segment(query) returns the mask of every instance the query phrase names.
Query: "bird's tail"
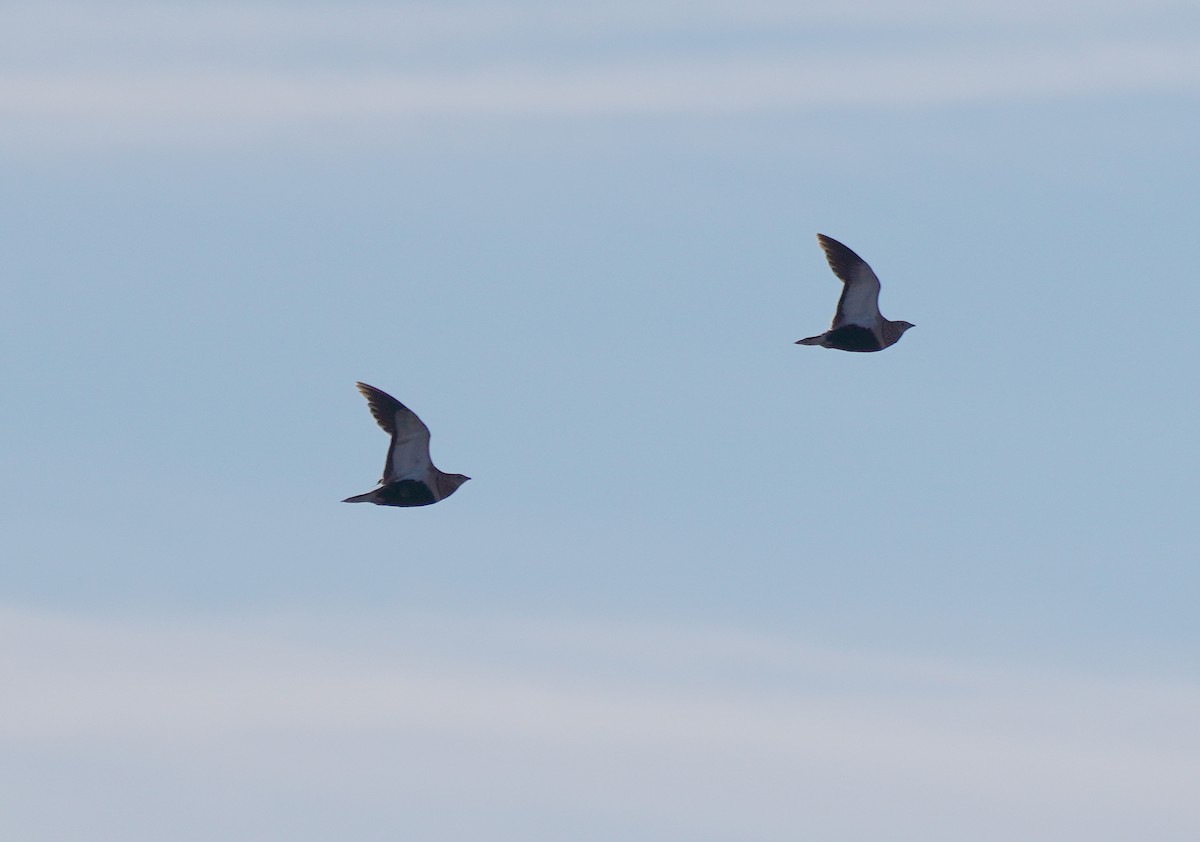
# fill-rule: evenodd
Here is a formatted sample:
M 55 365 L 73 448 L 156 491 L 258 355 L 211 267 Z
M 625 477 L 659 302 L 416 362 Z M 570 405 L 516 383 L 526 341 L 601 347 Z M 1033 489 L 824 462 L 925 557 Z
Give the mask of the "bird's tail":
M 814 336 L 802 339 L 793 344 L 810 345 L 820 345 L 824 342 L 825 334 Z
M 347 503 L 370 502 L 374 502 L 374 491 L 346 498 L 342 501 Z

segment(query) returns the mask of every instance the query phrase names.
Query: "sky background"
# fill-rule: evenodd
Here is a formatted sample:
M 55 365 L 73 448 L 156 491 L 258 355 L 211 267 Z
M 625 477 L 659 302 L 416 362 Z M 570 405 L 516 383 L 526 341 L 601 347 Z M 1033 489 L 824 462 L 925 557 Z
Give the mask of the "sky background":
M 1200 6 L 1181 0 L 950 2 L 699 2 L 116 2 L 0 3 L 0 364 L 8 391 L 0 464 L 0 832 L 21 841 L 646 840 L 1194 841 L 1200 833 L 1200 572 L 1196 236 L 1200 187 Z M 414 511 L 339 504 L 377 479 L 388 443 L 352 385 L 360 379 L 396 395 L 432 427 L 435 464 L 474 479 L 446 502 Z M 881 275 L 883 313 L 918 325 L 884 354 L 847 354 L 791 344 L 828 326 L 840 289 L 814 239 L 818 231 L 848 243 Z

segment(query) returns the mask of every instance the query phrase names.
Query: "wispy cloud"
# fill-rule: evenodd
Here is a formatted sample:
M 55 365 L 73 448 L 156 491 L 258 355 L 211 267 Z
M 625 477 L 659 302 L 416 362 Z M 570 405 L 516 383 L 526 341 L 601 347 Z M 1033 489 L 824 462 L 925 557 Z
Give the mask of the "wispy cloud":
M 85 621 L 11 610 L 2 613 L 0 737 L 10 764 L 67 746 L 123 745 L 123 757 L 150 775 L 165 744 L 179 762 L 235 777 L 244 792 L 289 782 L 313 806 L 330 797 L 329 769 L 371 792 L 372 776 L 419 777 L 421 797 L 479 814 L 476 837 L 519 838 L 496 831 L 495 816 L 516 804 L 532 810 L 601 809 L 629 824 L 733 833 L 740 828 L 761 839 L 791 839 L 796 803 L 804 803 L 810 827 L 845 838 L 875 838 L 898 821 L 926 818 L 922 839 L 1056 838 L 1051 833 L 1028 834 L 1039 822 L 1096 839 L 1121 839 L 1122 830 L 1146 824 L 1200 830 L 1192 785 L 1200 771 L 1200 746 L 1193 726 L 1200 690 L 1194 683 L 1053 676 L 1027 671 L 838 651 L 716 630 L 594 627 L 580 624 L 414 619 L 401 622 L 308 617 L 282 622 L 192 623 Z M 303 745 L 304 762 L 264 772 L 245 760 L 265 745 L 288 756 Z M 951 802 L 959 816 L 942 830 L 932 821 Z M 842 814 L 871 803 L 874 817 Z M 388 745 L 385 759 L 363 745 Z
M 737 112 L 814 107 L 931 105 L 984 99 L 1037 98 L 1200 88 L 1200 44 L 1184 44 L 1165 49 L 1161 44 L 1126 42 L 1063 50 L 923 53 L 919 55 L 781 57 L 732 55 L 710 59 L 636 60 L 598 65 L 565 65 L 557 68 L 508 65 L 475 72 L 435 73 L 226 70 L 162 74 L 36 75 L 6 78 L 0 91 L 0 106 L 16 116 L 164 118 L 285 120 L 303 118 L 572 114 Z
M 271 4 L 168 6 L 158 4 L 68 5 L 18 13 L 0 37 L 6 57 L 0 67 L 0 116 L 25 143 L 146 139 L 201 142 L 307 129 L 337 133 L 358 127 L 395 132 L 443 119 L 793 113 L 814 109 L 931 107 L 949 104 L 1200 90 L 1200 42 L 1177 31 L 1147 31 L 1121 2 L 1091 11 L 1089 27 L 1054 37 L 1049 27 L 1075 18 L 1077 3 L 1038 6 L 1038 30 L 1027 29 L 1033 6 L 1004 7 L 1009 28 L 994 34 L 982 26 L 995 16 L 995 4 L 928 4 L 908 10 L 898 32 L 889 5 L 863 1 L 833 14 L 826 5 L 657 3 L 567 12 L 544 4 L 363 5 L 293 8 Z M 972 21 L 981 29 L 962 31 Z
M 1079 34 L 1116 27 L 1124 30 L 1157 21 L 1162 29 L 1197 20 L 1196 8 L 1186 0 L 1040 0 L 1018 0 L 1000 5 L 989 0 L 924 0 L 899 5 L 891 0 L 853 0 L 836 4 L 782 0 L 735 2 L 728 0 L 618 0 L 600 5 L 567 6 L 547 0 L 448 0 L 444 2 L 364 2 L 291 4 L 267 1 L 179 3 L 166 0 L 119 0 L 103 3 L 84 0 L 15 5 L 5 10 L 7 26 L 0 36 L 7 58 L 131 45 L 177 54 L 182 47 L 203 50 L 239 48 L 269 50 L 283 44 L 402 48 L 431 44 L 441 47 L 461 43 L 521 46 L 541 39 L 559 41 L 581 38 L 594 43 L 621 36 L 729 30 L 766 34 L 833 25 L 864 29 L 907 27 L 929 31 L 1002 26 L 1050 31 L 1058 26 Z

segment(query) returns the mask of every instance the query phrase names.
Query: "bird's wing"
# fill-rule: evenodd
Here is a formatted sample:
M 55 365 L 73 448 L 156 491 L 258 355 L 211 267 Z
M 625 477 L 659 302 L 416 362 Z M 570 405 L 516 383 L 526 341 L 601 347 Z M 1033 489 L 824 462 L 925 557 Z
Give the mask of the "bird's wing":
M 367 400 L 372 414 L 379 426 L 392 436 L 381 482 L 385 484 L 406 479 L 426 480 L 433 470 L 429 452 L 430 431 L 416 414 L 390 395 L 372 386 L 359 382 L 357 388 Z
M 872 330 L 878 333 L 881 329 L 883 320 L 878 307 L 880 281 L 869 265 L 853 251 L 841 243 L 818 233 L 818 240 L 825 253 L 830 266 L 835 275 L 844 282 L 844 287 L 832 325 L 832 330 L 847 325 L 854 325 Z

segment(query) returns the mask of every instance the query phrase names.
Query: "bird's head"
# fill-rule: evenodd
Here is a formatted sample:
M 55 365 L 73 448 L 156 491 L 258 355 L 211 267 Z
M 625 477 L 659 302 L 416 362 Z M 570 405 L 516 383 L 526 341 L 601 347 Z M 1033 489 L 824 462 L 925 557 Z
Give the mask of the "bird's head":
M 461 474 L 444 474 L 439 477 L 439 484 L 441 488 L 443 498 L 453 493 L 463 484 L 471 478 Z
M 894 321 L 888 320 L 884 322 L 882 338 L 883 342 L 882 347 L 889 347 L 897 342 L 908 329 L 915 326 L 907 321 Z
M 911 323 L 903 320 L 897 321 L 887 320 L 884 325 L 884 339 L 890 339 L 889 345 L 898 340 L 906 331 L 915 326 Z

